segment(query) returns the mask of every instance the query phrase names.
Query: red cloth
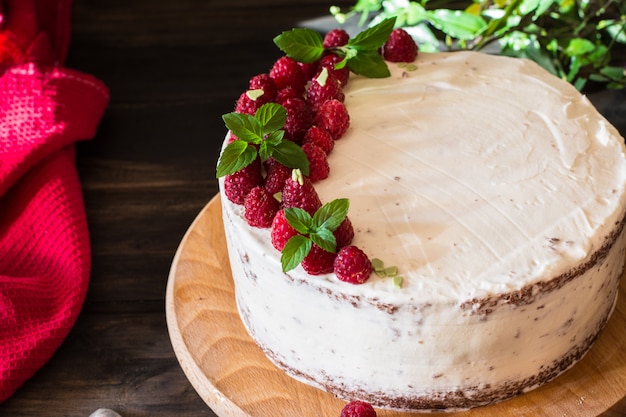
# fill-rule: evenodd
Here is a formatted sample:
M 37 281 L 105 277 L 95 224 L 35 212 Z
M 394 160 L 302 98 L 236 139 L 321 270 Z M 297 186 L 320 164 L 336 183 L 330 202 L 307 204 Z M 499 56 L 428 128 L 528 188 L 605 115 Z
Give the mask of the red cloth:
M 83 304 L 88 284 L 91 262 L 91 251 L 81 189 L 74 161 L 74 143 L 94 136 L 109 99 L 108 90 L 100 81 L 88 75 L 63 67 L 69 41 L 70 25 L 70 0 L 0 0 L 0 403 L 8 398 L 49 359 L 65 338 L 74 324 Z

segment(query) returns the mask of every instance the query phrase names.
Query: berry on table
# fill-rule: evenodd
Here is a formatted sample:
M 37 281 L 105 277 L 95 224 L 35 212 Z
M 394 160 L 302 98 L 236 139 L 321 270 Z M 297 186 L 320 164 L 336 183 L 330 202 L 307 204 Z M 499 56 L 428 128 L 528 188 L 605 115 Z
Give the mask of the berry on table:
M 340 417 L 377 417 L 376 413 L 373 407 L 368 403 L 363 401 L 355 400 L 347 403 L 342 410 Z
M 372 271 L 372 267 L 371 262 L 366 254 L 360 248 L 350 245 L 352 246 L 345 246 L 338 251 L 334 264 L 334 271 L 338 278 L 342 281 L 354 284 L 362 284 L 368 279 Z

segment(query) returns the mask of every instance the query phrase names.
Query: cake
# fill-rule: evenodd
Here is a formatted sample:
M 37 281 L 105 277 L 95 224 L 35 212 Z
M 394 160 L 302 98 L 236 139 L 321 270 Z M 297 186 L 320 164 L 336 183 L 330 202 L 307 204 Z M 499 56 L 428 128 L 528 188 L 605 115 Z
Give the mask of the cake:
M 329 155 L 330 175 L 314 185 L 322 202 L 350 198 L 349 216 L 355 231 L 353 243 L 370 256 L 398 269 L 402 282 L 373 274 L 360 286 L 342 282 L 333 273 L 311 276 L 300 266 L 283 274 L 279 252 L 272 246 L 269 229 L 248 226 L 242 206 L 221 198 L 225 232 L 239 313 L 250 335 L 273 363 L 296 379 L 347 400 L 360 399 L 382 408 L 413 411 L 469 409 L 503 400 L 546 384 L 580 360 L 595 342 L 615 306 L 625 255 L 626 167 L 624 139 L 575 88 L 527 60 L 462 51 L 446 53 L 421 53 L 412 65 L 388 63 L 391 77 L 375 79 L 352 75 L 344 90 L 351 125 Z

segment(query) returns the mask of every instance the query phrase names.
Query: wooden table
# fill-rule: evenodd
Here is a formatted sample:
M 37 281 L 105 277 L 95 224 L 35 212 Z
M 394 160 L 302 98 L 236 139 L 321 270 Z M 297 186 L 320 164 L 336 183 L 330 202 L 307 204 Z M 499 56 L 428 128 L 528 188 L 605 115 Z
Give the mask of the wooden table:
M 67 66 L 98 76 L 111 88 L 111 102 L 95 140 L 79 144 L 77 153 L 93 247 L 93 270 L 87 299 L 74 330 L 50 361 L 9 400 L 0 405 L 0 416 L 86 417 L 100 406 L 115 409 L 125 417 L 188 417 L 215 416 L 196 393 L 182 371 L 173 352 L 166 327 L 164 299 L 169 270 L 179 242 L 197 214 L 217 192 L 214 169 L 220 143 L 225 132 L 220 115 L 233 109 L 234 101 L 247 85 L 248 77 L 268 70 L 280 53 L 271 41 L 273 36 L 308 19 L 327 15 L 330 4 L 349 6 L 352 1 L 295 0 L 73 0 L 73 36 Z M 606 92 L 592 97 L 621 132 L 626 134 L 626 108 L 614 104 L 626 102 L 626 94 Z M 604 415 L 609 417 L 626 416 L 626 398 Z

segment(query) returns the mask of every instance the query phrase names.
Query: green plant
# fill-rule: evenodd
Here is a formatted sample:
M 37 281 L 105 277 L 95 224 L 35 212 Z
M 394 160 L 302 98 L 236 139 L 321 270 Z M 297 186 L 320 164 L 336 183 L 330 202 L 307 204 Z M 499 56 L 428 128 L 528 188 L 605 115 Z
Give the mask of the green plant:
M 345 13 L 333 5 L 330 11 L 340 23 L 352 16 L 361 15 L 359 25 L 373 24 L 390 17 L 396 17 L 396 27 L 403 27 L 414 36 L 423 52 L 459 49 L 484 50 L 496 51 L 500 54 L 531 59 L 555 75 L 568 81 L 581 91 L 591 82 L 611 88 L 622 88 L 626 86 L 626 0 L 475 0 L 471 1 L 445 0 L 360 0 Z

